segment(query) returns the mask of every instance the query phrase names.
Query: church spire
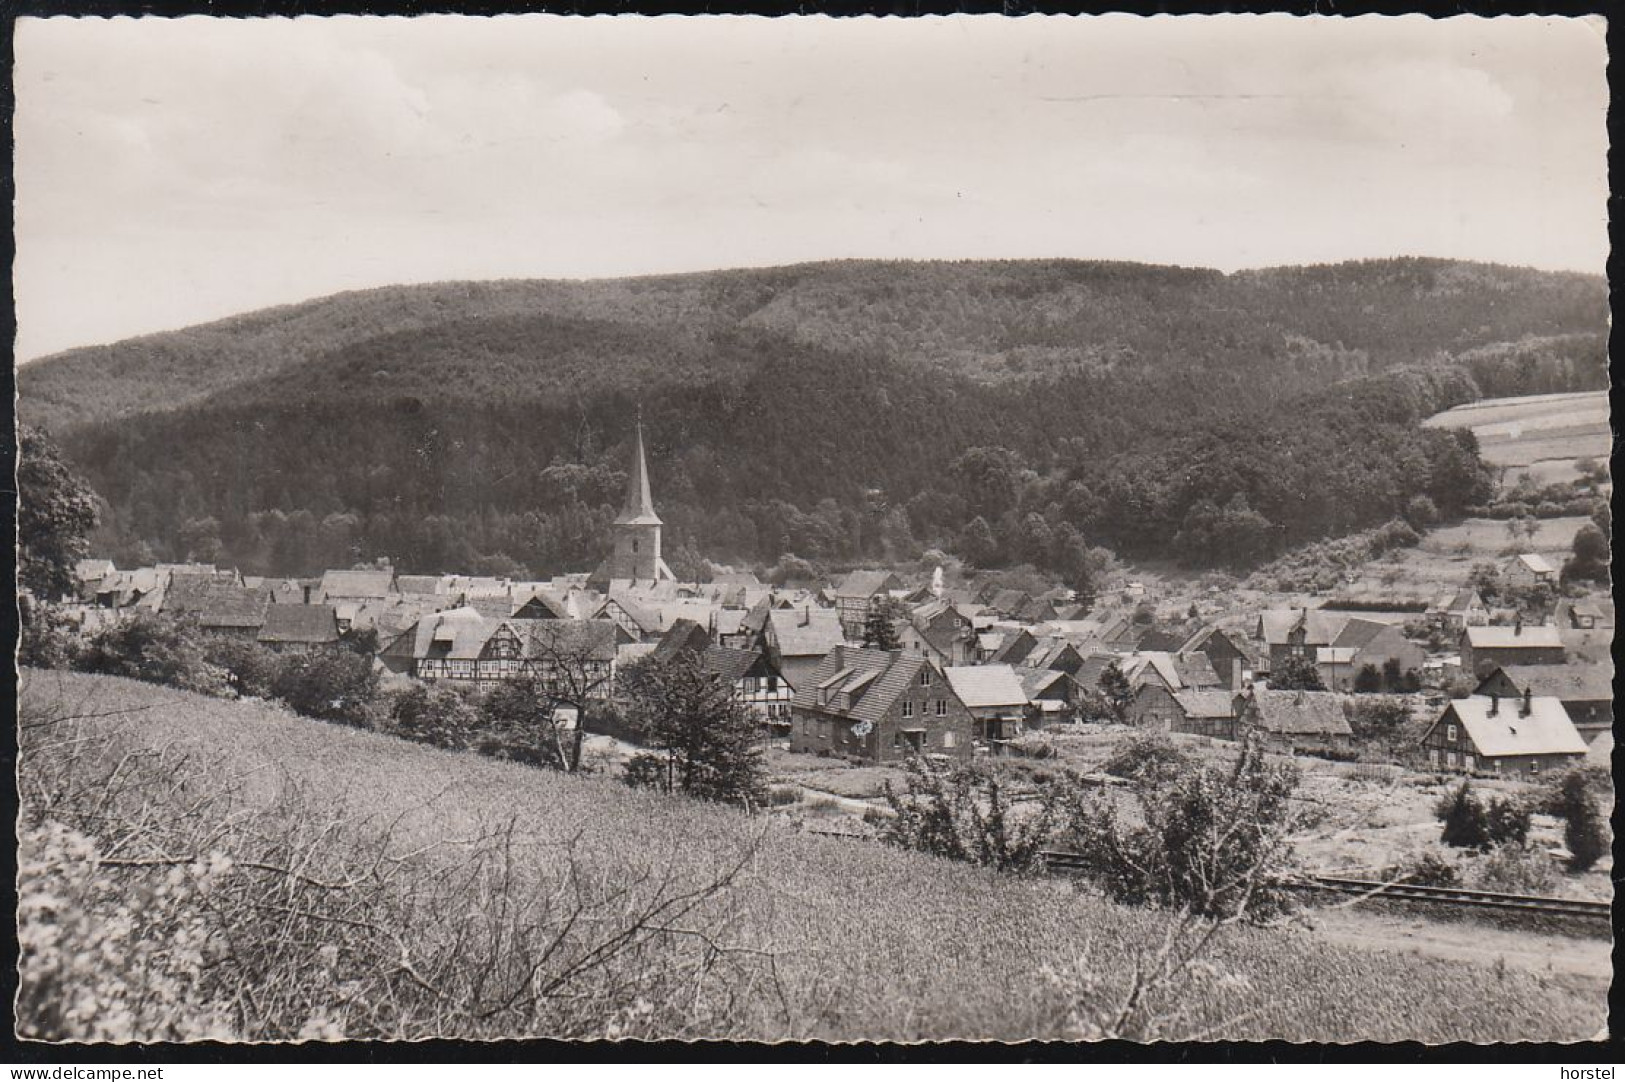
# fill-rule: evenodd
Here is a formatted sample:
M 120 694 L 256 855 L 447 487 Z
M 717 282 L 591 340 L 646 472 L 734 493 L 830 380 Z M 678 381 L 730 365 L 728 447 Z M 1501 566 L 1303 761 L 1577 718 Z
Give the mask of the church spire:
M 661 521 L 653 508 L 645 457 L 640 406 L 639 405 L 633 459 L 628 479 L 626 498 L 621 514 L 616 520 L 617 525 L 660 525 Z

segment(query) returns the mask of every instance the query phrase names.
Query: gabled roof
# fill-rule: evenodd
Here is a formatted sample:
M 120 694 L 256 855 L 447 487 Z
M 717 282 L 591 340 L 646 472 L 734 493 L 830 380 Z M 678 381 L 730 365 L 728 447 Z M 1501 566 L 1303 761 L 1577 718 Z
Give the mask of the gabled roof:
M 1334 693 L 1255 688 L 1248 698 L 1256 709 L 1258 722 L 1265 731 L 1278 734 L 1353 735 L 1338 697 Z
M 805 607 L 797 609 L 774 609 L 766 616 L 780 657 L 800 657 L 825 656 L 835 646 L 842 644 L 845 640 L 838 613 L 832 610 Z
M 397 588 L 400 593 L 411 594 L 441 595 L 446 593 L 446 581 L 442 576 L 432 575 L 399 575 L 396 579 Z
M 1391 625 L 1357 617 L 1350 617 L 1334 639 L 1331 645 L 1339 648 L 1348 647 L 1357 651 L 1363 649 L 1379 636 L 1390 629 Z
M 1504 665 L 1498 667 L 1519 691 L 1528 689 L 1539 695 L 1552 697 L 1568 702 L 1612 700 L 1613 665 L 1609 662 L 1535 665 Z M 1492 672 L 1485 682 L 1495 676 Z
M 1028 604 L 1033 600 L 1030 594 L 1017 589 L 1007 588 L 996 591 L 988 602 L 989 607 L 1008 616 L 1015 616 Z
M 1451 701 L 1441 719 L 1452 714 L 1463 724 L 1480 757 L 1494 757 L 1537 754 L 1585 754 L 1587 746 L 1573 725 L 1560 700 L 1549 696 L 1531 697 L 1529 716 L 1521 715 L 1523 701 L 1518 698 L 1494 700 L 1490 696 L 1475 696 Z M 1492 705 L 1496 712 L 1490 715 Z
M 1331 645 L 1341 627 L 1340 619 L 1317 609 L 1288 609 L 1284 610 L 1269 610 L 1261 613 L 1259 618 L 1263 633 L 1261 637 L 1272 646 L 1289 644 L 1289 634 L 1301 621 L 1305 629 L 1305 645 Z
M 1182 690 L 1173 693 L 1173 697 L 1189 718 L 1224 719 L 1235 717 L 1235 696 L 1229 692 L 1213 690 Z
M 1172 656 L 1165 652 L 1157 651 L 1135 652 L 1123 657 L 1120 662 L 1123 671 L 1132 685 L 1150 678 L 1150 671 L 1154 671 L 1171 690 L 1178 690 L 1184 686 L 1182 678 Z
M 1226 682 L 1219 677 L 1214 666 L 1206 654 L 1199 651 L 1183 655 L 1175 654 L 1170 656 L 1181 683 L 1185 688 L 1194 689 L 1224 687 Z
M 1517 555 L 1516 560 L 1533 573 L 1542 575 L 1555 573 L 1557 569 L 1550 564 L 1543 556 L 1533 553 L 1527 553 Z
M 857 721 L 878 721 L 928 664 L 923 658 L 854 647 L 840 646 L 831 650 L 807 679 L 796 690 L 793 702 L 797 709 L 815 710 Z M 848 709 L 838 708 L 835 703 L 819 704 L 820 688 L 838 676 L 847 677 L 841 687 L 855 694 L 855 700 Z M 866 684 L 853 687 L 860 680 Z
M 523 614 L 523 618 L 545 618 L 549 615 L 557 619 L 572 619 L 568 599 L 543 590 L 535 590 L 514 609 L 515 616 Z
M 893 573 L 882 570 L 857 570 L 849 573 L 835 589 L 834 596 L 841 598 L 867 598 L 885 593 L 895 587 L 898 580 Z
M 488 619 L 472 608 L 463 607 L 422 617 L 404 634 L 384 651 L 391 657 L 403 656 L 420 660 L 428 658 L 476 659 L 498 623 Z
M 270 593 L 262 588 L 248 588 L 193 575 L 175 575 L 165 593 L 161 611 L 167 613 L 194 616 L 201 627 L 226 628 L 258 628 L 264 623 L 266 611 L 270 603 Z
M 98 581 L 115 570 L 115 566 L 112 560 L 94 558 L 87 558 L 76 561 L 74 569 L 74 576 L 77 581 L 82 582 Z
M 744 650 L 720 646 L 708 646 L 700 655 L 701 664 L 704 669 L 718 674 L 731 683 L 739 681 L 748 675 L 759 665 L 769 665 L 763 654 L 756 650 Z
M 651 655 L 657 662 L 664 663 L 671 660 L 685 649 L 697 654 L 702 653 L 712 645 L 712 640 L 705 628 L 695 621 L 681 617 L 663 634 Z
M 1046 669 L 1026 669 L 1019 674 L 1023 693 L 1028 697 L 1029 701 L 1036 699 L 1053 690 L 1064 690 L 1067 681 L 1073 679 L 1061 670 Z
M 1009 664 L 989 664 L 977 666 L 948 666 L 942 670 L 954 692 L 967 708 L 1023 707 L 1030 701 L 1014 669 Z
M 1475 588 L 1469 586 L 1460 588 L 1452 592 L 1447 591 L 1439 594 L 1429 606 L 1427 611 L 1431 613 L 1465 613 L 1475 608 L 1482 609 L 1486 607 L 1482 599 Z
M 525 641 L 525 656 L 533 660 L 559 656 L 605 662 L 614 662 L 624 633 L 615 621 L 604 619 L 589 620 L 509 620 L 508 624 L 515 627 Z
M 1533 648 L 1563 648 L 1563 640 L 1557 627 L 1550 625 L 1500 626 L 1486 625 L 1465 627 L 1464 635 L 1473 649 L 1526 647 Z
M 515 607 L 511 598 L 506 595 L 490 596 L 481 595 L 465 598 L 465 606 L 473 608 L 488 618 L 499 619 L 505 619 L 514 614 Z
M 260 642 L 299 644 L 323 644 L 337 642 L 339 635 L 336 612 L 330 605 L 272 604 L 267 608 L 264 622 L 258 637 Z
M 1038 646 L 1038 640 L 1031 630 L 1022 628 L 1003 639 L 995 652 L 988 660 L 995 664 L 1016 664 L 1021 662 L 1031 654 Z
M 336 598 L 347 599 L 382 598 L 393 592 L 394 570 L 386 569 L 328 570 L 322 576 L 320 584 L 320 596 L 324 601 Z

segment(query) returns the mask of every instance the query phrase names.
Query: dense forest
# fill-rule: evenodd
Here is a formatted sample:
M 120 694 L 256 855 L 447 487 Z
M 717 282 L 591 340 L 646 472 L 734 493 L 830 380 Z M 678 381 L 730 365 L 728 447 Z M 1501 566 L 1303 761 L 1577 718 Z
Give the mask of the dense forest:
M 950 548 L 983 566 L 1025 561 L 1076 578 L 1098 545 L 1127 556 L 1246 567 L 1297 543 L 1382 523 L 1423 494 L 1448 516 L 1489 496 L 1471 437 L 1418 427 L 1428 414 L 1481 396 L 1606 387 L 1606 289 L 1600 279 L 1439 261 L 1402 260 L 1236 274 L 1096 263 L 845 263 L 604 282 L 508 282 L 405 287 L 349 294 L 43 360 L 20 373 L 23 417 L 49 426 L 107 503 L 100 546 L 123 564 L 192 555 L 262 572 L 301 573 L 386 555 L 404 569 L 550 573 L 593 566 L 618 500 L 636 405 L 646 418 L 654 487 L 674 564 L 713 560 L 770 564 L 786 553 L 830 564 L 916 557 L 924 547 Z

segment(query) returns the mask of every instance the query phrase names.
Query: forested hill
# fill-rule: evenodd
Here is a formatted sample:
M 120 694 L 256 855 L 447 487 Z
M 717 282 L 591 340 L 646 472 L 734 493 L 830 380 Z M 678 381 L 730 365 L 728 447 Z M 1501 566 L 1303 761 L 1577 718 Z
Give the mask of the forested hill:
M 1050 261 L 923 263 L 853 261 L 615 280 L 449 283 L 352 292 L 42 359 L 22 368 L 19 383 L 24 417 L 55 432 L 92 421 L 181 405 L 325 356 L 390 353 L 395 376 L 410 381 L 415 367 L 460 364 L 468 371 L 450 393 L 506 392 L 509 373 L 484 370 L 491 345 L 545 379 L 554 352 L 570 348 L 579 321 L 647 329 L 703 356 L 711 336 L 729 330 L 762 329 L 817 348 L 911 362 L 985 382 L 1046 378 L 1060 374 L 1154 370 L 1172 365 L 1227 369 L 1265 363 L 1313 376 L 1350 375 L 1519 339 L 1576 336 L 1566 352 L 1600 359 L 1607 313 L 1606 283 L 1599 277 L 1435 260 L 1406 259 L 1234 273 L 1117 263 Z M 615 349 L 576 361 L 616 368 L 623 354 Z
M 916 556 L 923 546 L 949 547 L 985 564 L 1019 559 L 1077 578 L 1101 544 L 1127 554 L 1245 566 L 1291 543 L 1383 522 L 1420 494 L 1452 514 L 1483 494 L 1473 446 L 1416 423 L 1434 411 L 1478 396 L 1605 386 L 1606 291 L 1601 279 L 1435 261 L 1402 260 L 1233 274 L 1130 265 L 1053 262 L 924 264 L 844 263 L 603 282 L 514 282 L 403 287 L 348 294 L 40 361 L 20 372 L 22 418 L 50 427 L 110 506 L 102 545 L 123 563 L 191 555 L 265 572 L 300 573 L 386 554 L 405 569 L 557 572 L 595 564 L 617 501 L 634 402 L 648 421 L 653 479 L 671 555 L 771 563 L 786 552 L 831 563 Z

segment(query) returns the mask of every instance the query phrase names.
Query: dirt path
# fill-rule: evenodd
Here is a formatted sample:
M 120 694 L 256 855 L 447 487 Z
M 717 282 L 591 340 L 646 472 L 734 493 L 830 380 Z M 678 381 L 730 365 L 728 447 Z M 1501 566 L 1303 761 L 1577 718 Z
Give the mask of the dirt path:
M 1537 972 L 1555 972 L 1605 978 L 1612 976 L 1611 941 L 1604 937 L 1573 937 L 1546 933 L 1514 931 L 1476 922 L 1451 923 L 1389 912 L 1350 910 L 1321 910 L 1308 916 L 1315 935 L 1342 945 L 1493 965 L 1500 961 L 1507 966 Z

